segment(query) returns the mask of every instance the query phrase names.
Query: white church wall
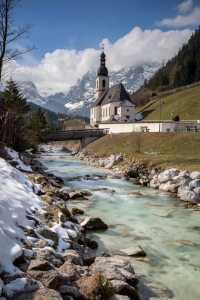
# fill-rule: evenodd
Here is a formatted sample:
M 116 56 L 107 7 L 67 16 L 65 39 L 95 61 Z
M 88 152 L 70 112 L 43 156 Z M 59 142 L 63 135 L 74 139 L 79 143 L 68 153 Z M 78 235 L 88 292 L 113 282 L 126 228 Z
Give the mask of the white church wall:
M 125 116 L 129 116 L 129 120 L 132 122 L 136 121 L 135 120 L 135 107 L 133 106 L 122 106 L 118 108 L 119 113 L 119 117 Z
M 133 129 L 134 123 L 113 123 L 108 124 L 99 124 L 99 129 L 103 129 L 105 128 L 109 129 L 109 134 L 112 133 L 120 133 L 133 132 Z
M 170 122 L 143 122 L 123 123 L 109 123 L 99 124 L 99 128 L 102 129 L 106 128 L 109 129 L 109 133 L 117 133 L 136 132 L 140 132 L 142 131 L 142 127 L 147 127 L 149 130 L 149 132 L 167 132 L 169 128 L 170 133 L 171 132 L 176 131 L 186 131 L 186 126 L 196 126 L 196 127 L 200 132 L 200 123 L 190 122 L 172 122 L 168 121 Z

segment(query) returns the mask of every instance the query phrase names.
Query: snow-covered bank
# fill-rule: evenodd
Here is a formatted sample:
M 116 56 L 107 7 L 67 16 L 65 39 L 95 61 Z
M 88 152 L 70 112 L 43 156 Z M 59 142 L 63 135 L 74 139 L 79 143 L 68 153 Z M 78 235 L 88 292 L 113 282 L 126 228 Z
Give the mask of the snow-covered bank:
M 22 250 L 20 246 L 22 244 L 21 239 L 27 239 L 24 232 L 19 226 L 22 226 L 28 229 L 32 228 L 34 221 L 26 219 L 26 215 L 29 214 L 32 209 L 36 209 L 41 214 L 43 210 L 44 204 L 41 200 L 32 190 L 38 190 L 38 187 L 19 171 L 14 168 L 7 162 L 4 159 L 0 158 L 0 188 L 1 192 L 0 197 L 0 253 L 0 273 L 3 271 L 7 272 L 13 275 L 20 272 L 17 268 L 12 265 L 13 261 L 22 254 Z

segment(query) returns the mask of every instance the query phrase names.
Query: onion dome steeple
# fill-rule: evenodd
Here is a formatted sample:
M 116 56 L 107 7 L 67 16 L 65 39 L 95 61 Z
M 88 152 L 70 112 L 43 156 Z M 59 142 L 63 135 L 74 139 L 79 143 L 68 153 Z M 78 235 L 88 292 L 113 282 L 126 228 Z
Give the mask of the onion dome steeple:
M 105 58 L 106 56 L 104 52 L 104 45 L 102 45 L 102 52 L 100 56 L 100 66 L 97 71 L 97 72 L 98 77 L 100 75 L 104 76 L 108 76 L 108 71 L 105 65 L 106 58 L 105 60 Z

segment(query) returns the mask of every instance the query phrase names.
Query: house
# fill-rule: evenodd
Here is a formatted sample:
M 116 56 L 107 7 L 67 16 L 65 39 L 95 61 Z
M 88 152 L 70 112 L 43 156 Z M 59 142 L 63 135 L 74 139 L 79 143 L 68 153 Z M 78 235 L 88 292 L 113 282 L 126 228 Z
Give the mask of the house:
M 82 130 L 86 128 L 86 122 L 84 120 L 77 118 L 75 118 L 71 116 L 70 116 L 63 119 L 58 119 L 58 131 L 76 130 Z
M 100 57 L 100 66 L 97 71 L 96 84 L 96 99 L 91 107 L 90 116 L 90 124 L 94 126 L 96 124 L 111 122 L 135 122 L 135 106 L 129 96 L 124 87 L 122 83 L 119 83 L 109 88 L 109 81 L 108 70 L 105 64 L 106 59 L 105 58 L 106 56 L 103 48 Z

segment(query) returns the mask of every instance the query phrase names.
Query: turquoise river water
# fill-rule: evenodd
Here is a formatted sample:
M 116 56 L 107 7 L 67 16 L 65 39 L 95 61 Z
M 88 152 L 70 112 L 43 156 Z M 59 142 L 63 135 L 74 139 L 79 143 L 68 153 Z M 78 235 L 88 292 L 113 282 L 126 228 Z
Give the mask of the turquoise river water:
M 87 233 L 87 237 L 90 237 L 98 242 L 99 246 L 96 252 L 96 256 L 101 256 L 102 251 L 106 252 L 110 252 L 138 245 L 144 249 L 147 255 L 145 260 L 127 257 L 133 266 L 136 274 L 142 274 L 167 286 L 171 294 L 171 299 L 182 300 L 200 300 L 200 211 L 196 211 L 192 209 L 184 209 L 182 204 L 178 199 L 170 197 L 165 193 L 152 189 L 134 185 L 132 181 L 125 181 L 122 179 L 111 179 L 111 174 L 103 168 L 99 169 L 88 166 L 85 162 L 63 153 L 56 152 L 48 156 L 43 156 L 40 160 L 48 169 L 48 171 L 53 173 L 58 176 L 62 177 L 67 187 L 90 190 L 94 195 L 88 197 L 89 201 L 67 201 L 67 208 L 77 207 L 84 210 L 85 214 L 78 218 L 80 220 L 87 216 L 94 216 L 99 217 L 106 223 L 110 225 L 108 230 L 104 231 Z M 94 174 L 107 175 L 107 180 L 92 180 L 70 181 L 73 177 L 86 175 L 87 174 Z M 115 193 L 104 191 L 93 192 L 94 187 L 106 187 L 110 189 L 115 189 Z M 142 196 L 135 196 L 127 194 L 134 191 L 142 192 Z M 142 300 L 150 299 L 139 290 L 139 293 Z M 167 217 L 162 217 L 167 214 Z

